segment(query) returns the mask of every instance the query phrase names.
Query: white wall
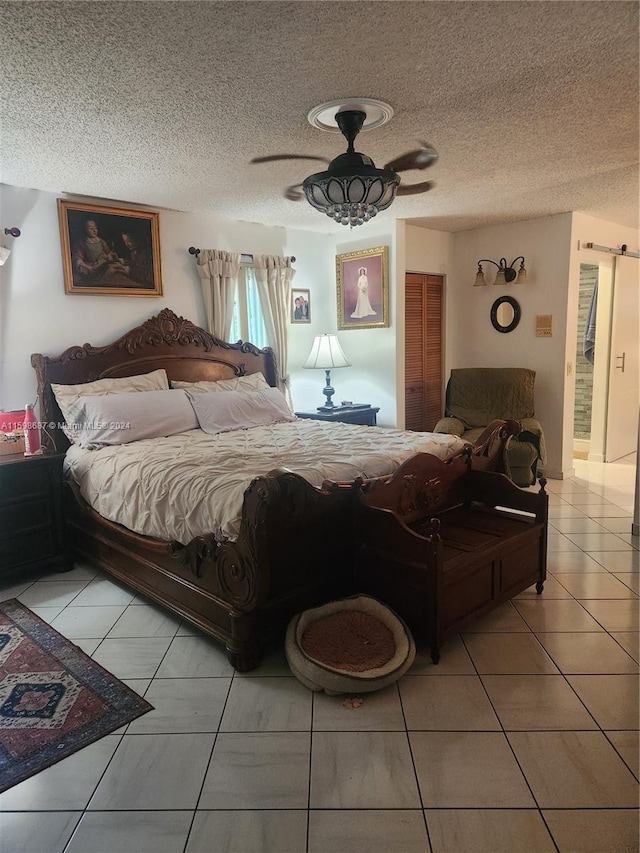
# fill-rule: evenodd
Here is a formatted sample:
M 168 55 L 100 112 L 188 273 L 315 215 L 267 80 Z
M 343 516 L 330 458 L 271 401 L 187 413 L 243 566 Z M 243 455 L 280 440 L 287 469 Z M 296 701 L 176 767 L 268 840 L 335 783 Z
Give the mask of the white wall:
M 451 368 L 473 366 L 523 366 L 536 370 L 536 415 L 545 429 L 548 457 L 544 472 L 549 477 L 565 478 L 573 474 L 573 425 L 576 341 L 580 261 L 597 259 L 597 254 L 584 249 L 585 241 L 614 247 L 626 242 L 630 248 L 637 247 L 638 235 L 634 230 L 578 213 L 568 213 L 453 234 L 453 264 L 448 289 L 447 342 L 447 375 Z M 525 255 L 529 282 L 522 286 L 510 285 L 500 288 L 489 285 L 484 288 L 473 288 L 477 261 L 483 257 L 497 261 L 504 256 L 509 263 L 517 255 Z M 521 323 L 512 333 L 502 334 L 494 330 L 489 321 L 491 305 L 498 295 L 511 294 L 519 301 L 522 311 Z M 553 338 L 535 338 L 535 318 L 537 314 L 553 314 Z M 486 279 L 493 281 L 495 269 L 491 264 L 484 264 Z
M 108 344 L 130 328 L 167 307 L 200 325 L 206 321 L 194 259 L 187 250 L 190 245 L 242 252 L 296 255 L 294 286 L 309 288 L 311 293 L 312 322 L 308 325 L 291 325 L 289 360 L 293 373 L 306 357 L 315 334 L 335 327 L 335 279 L 332 243 L 326 235 L 170 211 L 160 211 L 160 240 L 164 296 L 160 298 L 123 297 L 65 294 L 55 194 L 0 185 L 0 206 L 3 226 L 19 227 L 23 234 L 10 242 L 12 254 L 0 271 L 0 410 L 20 409 L 36 395 L 35 373 L 30 365 L 30 355 L 33 351 L 56 356 L 69 346 L 89 342 L 96 345 Z M 298 409 L 321 404 L 321 393 L 307 394 L 303 383 L 293 384 L 293 402 Z
M 341 330 L 338 334 L 341 345 L 353 367 L 332 371 L 332 385 L 336 390 L 334 400 L 339 401 L 343 399 L 367 403 L 379 407 L 378 424 L 384 426 L 395 426 L 397 422 L 396 403 L 396 338 L 399 322 L 403 323 L 403 313 L 398 312 L 398 271 L 400 264 L 404 276 L 404 251 L 401 243 L 399 255 L 395 220 L 385 213 L 364 226 L 351 229 L 345 228 L 340 232 L 329 235 L 334 255 L 384 246 L 389 246 L 389 317 L 390 327 L 386 328 Z M 337 326 L 337 309 L 335 263 L 333 258 L 334 267 L 328 284 L 333 294 L 333 325 L 328 331 L 335 331 Z M 314 383 L 318 386 L 315 399 L 321 396 L 321 380 L 314 378 Z M 318 399 L 315 405 L 320 405 L 322 400 Z
M 572 214 L 568 213 L 526 221 L 493 226 L 454 234 L 452 273 L 448 281 L 447 346 L 446 350 L 447 376 L 452 368 L 478 366 L 527 367 L 536 371 L 536 415 L 545 430 L 548 459 L 544 470 L 547 476 L 560 478 L 570 476 L 573 470 L 571 453 L 563 452 L 563 419 L 569 403 L 571 423 L 573 415 L 573 382 L 566 388 L 566 361 L 574 361 L 575 332 L 567 349 L 567 308 L 569 281 Z M 510 263 L 517 255 L 524 255 L 529 279 L 527 285 L 473 287 L 478 260 L 486 257 L 496 261 L 505 256 Z M 497 332 L 490 323 L 491 306 L 498 295 L 513 295 L 521 305 L 522 315 L 519 327 L 507 334 Z M 553 337 L 537 338 L 534 333 L 537 314 L 553 314 Z M 496 268 L 489 264 L 483 264 L 487 281 L 493 281 Z M 572 321 L 577 322 L 577 278 L 576 281 L 576 315 Z
M 451 271 L 452 266 L 454 234 L 415 226 L 409 222 L 405 222 L 406 270 L 412 272 L 434 274 L 447 276 Z

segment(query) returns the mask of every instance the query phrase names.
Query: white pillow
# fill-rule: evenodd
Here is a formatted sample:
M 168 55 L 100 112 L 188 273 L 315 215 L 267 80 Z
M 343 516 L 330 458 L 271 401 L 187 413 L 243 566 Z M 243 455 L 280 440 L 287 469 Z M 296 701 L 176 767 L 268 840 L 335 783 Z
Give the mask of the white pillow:
M 184 389 L 189 393 L 202 393 L 232 391 L 250 391 L 265 390 L 271 387 L 266 380 L 261 372 L 256 372 L 245 376 L 241 376 L 228 379 L 213 381 L 204 380 L 195 382 L 171 381 L 171 387 Z
M 168 378 L 165 369 L 158 369 L 148 373 L 120 378 L 106 378 L 83 384 L 71 385 L 50 384 L 62 413 L 64 419 L 68 424 L 72 419 L 70 415 L 79 397 L 98 396 L 169 389 Z M 70 440 L 76 441 L 76 437 L 72 430 L 64 430 Z
M 283 394 L 276 387 L 260 391 L 230 391 L 210 393 L 196 393 L 191 398 L 191 403 L 195 411 L 201 429 L 209 434 L 249 428 L 256 426 L 295 420 Z
M 85 449 L 96 449 L 103 446 L 124 444 L 144 439 L 168 436 L 198 428 L 198 421 L 189 399 L 183 390 L 163 390 L 134 393 L 111 394 L 100 396 L 96 395 L 78 398 L 67 425 L 73 432 L 76 442 Z

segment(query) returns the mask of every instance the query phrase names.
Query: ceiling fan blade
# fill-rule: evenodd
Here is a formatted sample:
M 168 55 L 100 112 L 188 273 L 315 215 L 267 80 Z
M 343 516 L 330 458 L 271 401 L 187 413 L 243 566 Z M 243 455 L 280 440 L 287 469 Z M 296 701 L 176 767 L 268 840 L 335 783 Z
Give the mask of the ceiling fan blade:
M 255 164 L 266 163 L 285 160 L 315 160 L 328 163 L 329 161 L 327 158 L 308 155 L 290 154 L 281 154 L 279 155 L 270 155 L 253 158 L 250 163 Z
M 416 194 L 428 191 L 434 187 L 436 183 L 430 181 L 413 184 L 405 185 L 401 183 L 397 190 L 397 195 L 407 195 Z
M 438 158 L 438 153 L 432 146 L 425 142 L 421 142 L 421 148 L 406 153 L 385 165 L 384 168 L 392 171 L 399 172 L 414 169 L 422 170 L 434 164 Z
M 285 191 L 284 196 L 289 200 L 294 201 L 298 201 L 304 199 L 304 193 L 302 189 L 302 184 L 298 184 L 289 186 Z

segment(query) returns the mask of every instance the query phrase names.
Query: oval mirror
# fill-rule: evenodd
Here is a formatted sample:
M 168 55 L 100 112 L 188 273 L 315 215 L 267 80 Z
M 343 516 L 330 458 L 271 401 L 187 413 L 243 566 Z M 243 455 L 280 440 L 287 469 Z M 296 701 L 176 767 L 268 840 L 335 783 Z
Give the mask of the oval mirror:
M 496 330 L 503 333 L 509 332 L 516 328 L 520 320 L 521 314 L 521 310 L 518 301 L 510 296 L 502 296 L 495 300 L 491 309 L 491 323 Z

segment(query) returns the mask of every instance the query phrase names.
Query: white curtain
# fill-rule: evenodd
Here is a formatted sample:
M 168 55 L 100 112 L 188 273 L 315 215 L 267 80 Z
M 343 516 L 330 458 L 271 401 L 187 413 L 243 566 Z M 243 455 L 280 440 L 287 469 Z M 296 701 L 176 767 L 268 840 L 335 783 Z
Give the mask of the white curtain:
M 197 269 L 200 277 L 208 326 L 208 330 L 217 337 L 225 341 L 229 339 L 233 315 L 235 293 L 236 289 L 241 257 L 239 253 L 233 253 L 216 250 L 201 250 L 196 259 Z
M 288 372 L 288 332 L 291 286 L 295 271 L 291 265 L 291 258 L 287 257 L 253 255 L 253 267 L 268 340 L 275 352 L 278 371 L 278 385 L 291 404 L 290 387 L 290 378 Z

